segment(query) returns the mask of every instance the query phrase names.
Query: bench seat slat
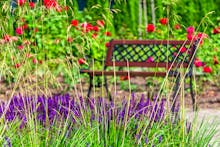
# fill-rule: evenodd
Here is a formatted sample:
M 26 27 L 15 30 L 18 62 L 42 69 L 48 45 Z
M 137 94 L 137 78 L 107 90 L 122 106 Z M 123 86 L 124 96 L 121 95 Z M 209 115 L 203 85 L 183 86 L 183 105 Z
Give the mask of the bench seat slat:
M 100 71 L 84 70 L 79 71 L 82 73 L 87 73 L 91 76 L 103 76 L 101 75 L 110 76 L 115 76 L 113 75 L 120 76 L 127 76 L 128 74 L 128 72 L 126 71 L 114 71 L 116 72 L 112 71 Z M 131 77 L 139 76 L 141 77 L 145 77 L 149 76 L 154 77 L 154 76 L 159 77 L 165 77 L 167 73 L 165 72 L 153 72 L 137 71 L 131 71 L 129 72 Z M 175 76 L 175 74 L 171 74 L 168 76 Z
M 128 65 L 131 67 L 156 67 L 154 68 L 161 67 L 170 67 L 172 66 L 174 68 L 178 67 L 178 68 L 182 67 L 184 68 L 188 68 L 189 64 L 187 63 L 167 63 L 161 62 L 157 63 L 157 62 L 152 63 L 144 62 L 129 62 L 127 63 L 126 61 L 122 62 L 123 61 L 116 61 L 118 62 L 113 63 L 115 62 L 106 62 L 106 65 L 109 66 L 115 66 L 124 67 L 128 67 Z

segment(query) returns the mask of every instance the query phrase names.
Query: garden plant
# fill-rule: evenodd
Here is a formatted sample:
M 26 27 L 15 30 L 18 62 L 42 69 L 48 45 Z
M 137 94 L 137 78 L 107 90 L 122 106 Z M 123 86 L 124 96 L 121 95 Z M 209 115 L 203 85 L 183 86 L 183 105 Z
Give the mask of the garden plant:
M 80 73 L 80 69 L 89 68 L 93 70 L 103 70 L 107 48 L 111 39 L 147 39 L 170 40 L 187 40 L 192 41 L 200 39 L 196 57 L 193 61 L 195 77 L 194 88 L 197 94 L 200 90 L 196 75 L 200 75 L 199 80 L 204 83 L 210 81 L 218 83 L 220 54 L 219 50 L 220 38 L 220 32 L 218 12 L 214 12 L 219 2 L 210 1 L 211 6 L 206 6 L 207 2 L 203 1 L 192 2 L 188 0 L 168 0 L 164 1 L 132 0 L 127 1 L 119 0 L 97 0 L 91 1 L 77 0 L 50 0 L 34 1 L 22 0 L 12 1 L 0 1 L 0 4 L 0 113 L 0 145 L 5 147 L 20 146 L 84 146 L 88 147 L 105 146 L 163 146 L 218 146 L 220 138 L 215 137 L 218 132 L 217 125 L 213 120 L 211 127 L 204 119 L 198 126 L 196 116 L 193 121 L 186 119 L 185 95 L 186 91 L 184 83 L 185 70 L 181 74 L 178 104 L 172 112 L 171 108 L 173 104 L 172 97 L 175 79 L 153 77 L 150 81 L 146 80 L 149 95 L 136 93 L 138 86 L 132 83 L 132 79 L 128 76 L 112 77 L 107 79 L 110 85 L 113 101 L 109 100 L 104 91 L 103 83 L 104 77 L 94 78 L 93 82 L 94 86 L 101 86 L 101 92 L 95 88 L 90 98 L 86 96 L 88 76 Z M 194 18 L 191 13 L 189 17 L 184 10 L 194 14 L 200 7 L 195 4 L 199 4 L 203 8 L 200 15 Z M 118 93 L 118 87 L 124 91 L 129 91 L 127 95 Z M 155 84 L 157 88 L 151 88 L 153 80 L 160 84 Z M 186 53 L 185 49 L 181 47 L 180 53 Z M 193 5 L 184 8 L 188 2 Z M 145 62 L 154 62 L 154 58 L 149 61 Z M 132 70 L 128 66 L 127 70 Z

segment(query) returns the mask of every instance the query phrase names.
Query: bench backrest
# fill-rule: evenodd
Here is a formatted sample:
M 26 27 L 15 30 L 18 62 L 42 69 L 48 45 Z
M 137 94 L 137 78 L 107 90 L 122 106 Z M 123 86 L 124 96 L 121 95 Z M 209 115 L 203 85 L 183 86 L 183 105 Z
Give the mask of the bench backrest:
M 188 41 L 178 40 L 180 41 L 172 40 L 111 40 L 109 44 L 107 53 L 106 57 L 105 66 L 115 66 L 124 67 L 128 66 L 133 67 L 167 67 L 172 65 L 172 67 L 188 67 L 191 62 L 192 58 L 194 58 L 194 55 L 198 41 Z

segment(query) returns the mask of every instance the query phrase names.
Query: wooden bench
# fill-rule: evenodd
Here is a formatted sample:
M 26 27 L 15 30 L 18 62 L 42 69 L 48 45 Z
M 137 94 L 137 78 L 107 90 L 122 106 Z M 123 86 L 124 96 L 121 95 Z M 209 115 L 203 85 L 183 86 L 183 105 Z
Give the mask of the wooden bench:
M 176 77 L 176 80 L 173 97 L 174 98 L 174 106 L 176 102 L 175 98 L 177 94 L 179 88 L 180 82 L 180 74 L 179 69 L 183 68 L 187 70 L 185 77 L 190 77 L 190 92 L 194 110 L 195 108 L 195 98 L 193 90 L 193 65 L 196 51 L 199 40 L 194 41 L 192 42 L 188 41 L 166 40 L 111 40 L 109 43 L 104 66 L 103 70 L 97 71 L 98 70 L 82 69 L 80 73 L 85 73 L 89 74 L 90 82 L 87 96 L 89 97 L 93 86 L 93 76 L 104 76 L 104 85 L 107 92 L 109 94 L 107 81 L 106 76 L 126 76 L 133 77 L 137 76 L 146 77 L 150 76 L 157 77 L 164 77 L 169 76 Z M 137 71 L 130 70 L 129 72 L 126 70 L 118 70 L 116 71 L 112 69 L 115 67 L 138 67 L 150 69 L 146 71 L 141 70 Z M 159 69 L 164 68 L 164 71 L 158 70 L 160 71 L 148 71 L 155 68 Z M 110 99 L 111 101 L 111 94 Z

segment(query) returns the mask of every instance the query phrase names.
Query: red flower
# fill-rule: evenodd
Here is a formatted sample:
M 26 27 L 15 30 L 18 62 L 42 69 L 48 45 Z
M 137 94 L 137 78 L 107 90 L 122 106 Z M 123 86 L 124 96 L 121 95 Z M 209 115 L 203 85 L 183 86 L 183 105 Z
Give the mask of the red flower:
M 219 34 L 220 32 L 220 27 L 215 28 L 213 30 L 213 34 Z
M 168 18 L 162 18 L 161 17 L 160 22 L 162 25 L 167 25 L 168 21 Z
M 206 67 L 203 67 L 203 72 L 207 73 L 211 73 L 212 72 L 212 68 L 208 66 L 204 66 Z
M 72 26 L 77 27 L 78 25 L 78 20 L 72 20 L 71 23 Z
M 99 31 L 99 27 L 97 26 L 93 26 L 93 30 L 97 32 Z
M 6 42 L 10 42 L 11 40 L 11 36 L 9 35 L 4 35 L 3 38 L 5 41 Z
M 110 43 L 108 42 L 106 43 L 105 44 L 105 45 L 107 48 L 110 47 Z
M 204 33 L 199 32 L 197 36 L 199 37 L 197 38 L 205 39 L 203 38 L 208 38 L 208 35 Z
M 173 27 L 177 30 L 179 30 L 181 28 L 180 24 L 177 24 Z
M 219 62 L 216 56 L 213 57 L 214 65 L 219 64 Z
M 58 5 L 56 1 L 57 0 L 44 0 L 44 4 L 46 7 L 47 8 L 57 7 Z
M 146 62 L 150 63 L 153 62 L 154 62 L 154 58 L 153 57 L 149 57 Z
M 83 30 L 83 32 L 88 32 L 92 30 L 93 30 L 93 26 L 89 23 L 86 22 L 81 25 L 81 26 Z
M 104 27 L 104 23 L 105 25 L 104 20 L 97 20 L 96 24 L 97 22 L 97 26 L 98 25 L 102 27 Z
M 21 6 L 25 4 L 26 0 L 17 0 L 18 5 Z
M 33 58 L 32 61 L 34 64 L 37 64 L 37 59 L 35 58 Z
M 195 30 L 193 26 L 191 26 L 187 28 L 187 33 L 189 34 L 193 34 Z
M 22 29 L 26 30 L 27 28 L 28 30 L 28 24 L 25 23 L 22 27 Z
M 120 80 L 123 81 L 128 80 L 130 78 L 127 76 L 120 76 Z
M 11 36 L 6 34 L 6 35 L 3 36 L 3 38 L 2 43 L 3 41 L 6 42 L 17 41 L 18 39 L 18 37 L 16 36 Z
M 23 28 L 22 27 L 18 27 L 17 29 L 16 27 L 16 34 L 21 35 L 23 34 Z
M 14 66 L 15 68 L 19 68 L 21 65 L 18 63 L 17 62 Z
M 187 39 L 190 41 L 192 41 L 194 37 L 192 34 L 187 34 Z
M 108 32 L 105 32 L 106 37 L 107 36 L 111 36 L 111 33 L 107 31 Z
M 196 67 L 200 67 L 204 65 L 202 61 L 199 59 L 195 59 L 194 64 Z
M 19 50 L 23 50 L 24 46 L 22 45 L 18 45 L 20 46 L 17 46 Z
M 73 39 L 70 37 L 67 38 L 68 43 L 72 43 Z
M 35 3 L 33 2 L 29 2 L 29 6 L 33 9 L 35 7 Z
M 183 53 L 187 51 L 188 50 L 184 47 L 181 47 L 180 49 L 180 53 Z
M 148 24 L 146 28 L 146 31 L 149 32 L 154 32 L 155 30 L 155 26 L 152 24 Z
M 78 59 L 78 64 L 81 65 L 86 63 L 86 62 L 83 58 L 79 58 L 81 59 Z

